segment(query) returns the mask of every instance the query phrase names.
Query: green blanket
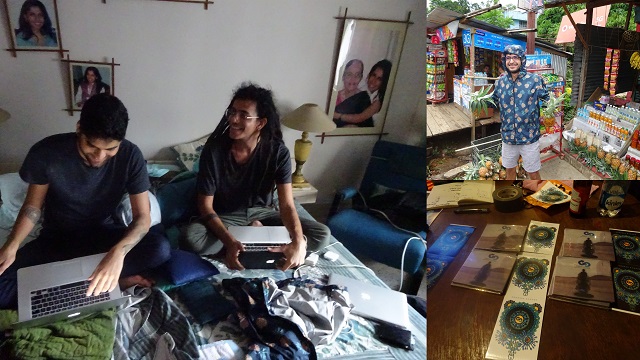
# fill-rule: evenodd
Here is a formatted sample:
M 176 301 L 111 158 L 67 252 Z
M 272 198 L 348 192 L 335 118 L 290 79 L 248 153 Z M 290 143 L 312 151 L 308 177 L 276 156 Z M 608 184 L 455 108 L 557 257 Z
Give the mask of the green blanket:
M 112 355 L 115 336 L 115 310 L 107 310 L 82 319 L 71 321 L 61 321 L 44 326 L 16 330 L 7 334 L 0 344 L 0 358 L 25 359 L 110 359 Z M 0 310 L 0 331 L 6 331 L 17 319 L 17 312 L 12 310 Z

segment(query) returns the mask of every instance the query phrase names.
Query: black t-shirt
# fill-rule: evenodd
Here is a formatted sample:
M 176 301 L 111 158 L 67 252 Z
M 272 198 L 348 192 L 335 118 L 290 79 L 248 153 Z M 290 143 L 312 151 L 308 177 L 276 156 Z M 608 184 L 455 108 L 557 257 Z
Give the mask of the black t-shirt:
M 215 212 L 226 213 L 241 209 L 263 206 L 271 206 L 273 202 L 272 192 L 276 184 L 291 183 L 292 176 L 290 154 L 282 140 L 260 141 L 246 163 L 241 165 L 236 163 L 230 151 L 232 141 L 226 133 L 218 139 L 209 138 L 202 151 L 200 159 L 197 185 L 198 193 L 209 196 L 214 195 L 213 205 Z
M 66 133 L 50 136 L 40 141 L 31 148 L 19 172 L 22 179 L 31 184 L 49 185 L 45 203 L 43 227 L 67 230 L 82 228 L 108 222 L 125 193 L 138 194 L 146 191 L 151 187 L 143 155 L 137 146 L 125 139 L 121 143 L 117 153 L 98 169 L 85 165 L 76 145 L 77 137 L 76 133 Z

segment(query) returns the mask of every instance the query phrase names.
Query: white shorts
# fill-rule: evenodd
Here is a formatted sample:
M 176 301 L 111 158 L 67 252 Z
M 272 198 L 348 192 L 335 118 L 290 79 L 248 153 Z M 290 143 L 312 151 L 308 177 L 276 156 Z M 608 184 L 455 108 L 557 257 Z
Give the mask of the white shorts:
M 530 173 L 539 171 L 541 167 L 539 142 L 537 141 L 534 143 L 523 145 L 515 145 L 502 143 L 502 165 L 506 168 L 516 168 L 519 158 L 521 155 L 523 159 L 523 166 L 526 172 Z

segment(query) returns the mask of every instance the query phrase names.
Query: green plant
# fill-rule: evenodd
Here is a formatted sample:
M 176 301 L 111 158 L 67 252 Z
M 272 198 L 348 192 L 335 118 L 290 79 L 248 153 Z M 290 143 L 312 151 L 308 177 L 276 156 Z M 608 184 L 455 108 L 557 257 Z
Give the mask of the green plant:
M 556 97 L 554 93 L 550 91 L 549 96 L 549 100 L 545 102 L 543 107 L 540 112 L 544 118 L 550 118 L 554 117 L 557 112 L 559 112 L 559 108 L 562 106 L 567 94 L 566 92 L 561 94 L 561 95 Z
M 475 92 L 471 93 L 469 106 L 472 113 L 487 113 L 488 105 L 491 104 L 496 108 L 496 105 L 492 98 L 493 94 L 490 87 L 484 87 L 479 90 Z

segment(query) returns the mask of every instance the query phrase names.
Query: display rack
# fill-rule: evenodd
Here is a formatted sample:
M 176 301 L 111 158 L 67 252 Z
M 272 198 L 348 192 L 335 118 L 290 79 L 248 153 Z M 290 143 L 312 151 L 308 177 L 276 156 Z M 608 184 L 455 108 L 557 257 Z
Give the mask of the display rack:
M 447 55 L 446 50 L 442 49 L 431 52 L 427 52 L 426 61 L 426 85 L 427 93 L 426 100 L 432 103 L 448 102 L 448 95 L 445 82 L 445 73 L 447 61 Z
M 585 134 L 590 134 L 600 140 L 605 151 L 611 152 L 617 156 L 623 158 L 628 149 L 632 149 L 631 154 L 640 153 L 640 150 L 630 148 L 633 133 L 638 129 L 638 111 L 627 108 L 619 108 L 612 105 L 607 106 L 607 111 L 602 111 L 590 105 L 588 105 L 579 110 L 574 119 L 574 129 L 581 129 Z

